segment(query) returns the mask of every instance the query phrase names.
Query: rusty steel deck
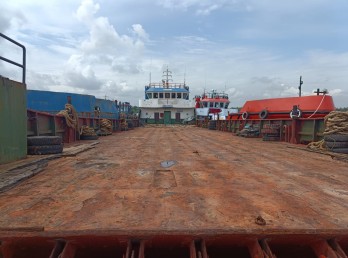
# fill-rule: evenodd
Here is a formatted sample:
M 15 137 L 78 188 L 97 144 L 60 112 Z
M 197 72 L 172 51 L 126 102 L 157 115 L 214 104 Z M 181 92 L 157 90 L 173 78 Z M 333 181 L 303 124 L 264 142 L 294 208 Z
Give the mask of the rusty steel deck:
M 212 257 L 225 257 L 218 254 L 220 249 L 230 246 L 246 247 L 251 257 L 261 257 L 259 246 L 265 254 L 269 248 L 268 243 L 281 254 L 282 246 L 289 246 L 287 253 L 302 242 L 301 252 L 307 252 L 307 245 L 313 250 L 314 257 L 330 252 L 338 245 L 339 252 L 348 254 L 348 163 L 333 159 L 329 156 L 310 152 L 296 148 L 290 148 L 288 144 L 276 142 L 264 142 L 260 139 L 241 138 L 228 133 L 187 126 L 169 127 L 146 127 L 101 138 L 95 148 L 71 157 L 65 157 L 50 161 L 44 171 L 0 195 L 0 238 L 3 253 L 9 257 L 14 250 L 37 245 L 40 250 L 46 250 L 51 255 L 60 248 L 66 253 L 80 251 L 80 257 L 90 257 L 82 254 L 81 249 L 95 245 L 99 247 L 114 246 L 115 254 L 120 251 L 120 257 L 131 257 L 130 251 L 138 246 L 135 252 L 140 257 L 148 251 L 146 257 L 159 257 L 153 250 L 162 246 L 176 246 L 177 252 L 168 251 L 176 257 L 185 257 L 180 250 L 189 257 L 199 257 L 198 253 Z

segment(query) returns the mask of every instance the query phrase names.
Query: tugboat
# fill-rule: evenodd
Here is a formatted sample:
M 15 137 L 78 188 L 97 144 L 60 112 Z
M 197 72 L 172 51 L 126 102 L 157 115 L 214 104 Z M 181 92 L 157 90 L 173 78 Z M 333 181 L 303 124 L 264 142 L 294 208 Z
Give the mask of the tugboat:
M 178 124 L 190 121 L 194 119 L 194 101 L 189 99 L 189 88 L 184 81 L 184 83 L 172 83 L 172 72 L 167 69 L 163 72 L 163 78 L 161 83 L 149 83 L 145 88 L 145 99 L 139 101 L 140 113 L 140 119 L 148 124 Z
M 219 92 L 215 90 L 211 90 L 213 91 L 203 93 L 202 96 L 196 96 L 195 99 L 196 103 L 195 107 L 197 119 L 202 120 L 209 118 L 209 120 L 225 120 L 227 116 L 231 113 L 236 113 L 238 110 L 228 108 L 230 102 L 227 94 L 223 92 Z

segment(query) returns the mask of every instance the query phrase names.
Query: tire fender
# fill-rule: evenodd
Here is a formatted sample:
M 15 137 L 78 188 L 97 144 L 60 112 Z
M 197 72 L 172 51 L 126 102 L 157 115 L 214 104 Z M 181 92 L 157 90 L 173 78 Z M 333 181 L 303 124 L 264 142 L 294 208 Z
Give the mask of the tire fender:
M 267 118 L 268 114 L 268 112 L 265 108 L 264 110 L 260 111 L 259 116 L 260 119 L 264 119 Z
M 247 112 L 243 112 L 242 115 L 242 119 L 245 120 L 249 117 L 249 113 Z
M 289 114 L 291 116 L 289 117 L 293 119 L 296 118 L 300 118 L 302 115 L 302 111 L 299 109 L 297 109 L 298 113 L 298 115 L 294 115 L 293 112 L 293 110 L 291 110 Z

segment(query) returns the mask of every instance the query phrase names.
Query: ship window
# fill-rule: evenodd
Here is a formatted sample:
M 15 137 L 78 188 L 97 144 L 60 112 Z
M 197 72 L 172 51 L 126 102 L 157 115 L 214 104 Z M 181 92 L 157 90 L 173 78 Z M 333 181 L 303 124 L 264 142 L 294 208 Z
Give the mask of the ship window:
M 206 109 L 208 107 L 208 103 L 207 102 L 203 102 L 203 105 Z
M 225 108 L 227 109 L 229 104 L 230 103 L 225 103 Z
M 220 103 L 220 108 L 224 108 L 224 103 Z
M 177 98 L 181 98 L 181 93 L 177 93 Z
M 186 99 L 187 99 L 187 93 L 183 93 L 183 98 Z
M 214 107 L 214 103 L 212 102 L 211 101 L 209 107 Z
M 159 93 L 159 98 L 163 98 L 163 93 Z
M 151 99 L 152 97 L 152 93 L 147 93 L 147 99 Z
M 154 96 L 152 97 L 157 99 L 158 97 L 158 93 L 154 93 L 153 95 Z
M 170 93 L 165 93 L 165 97 L 166 99 L 170 98 Z
M 216 105 L 214 105 L 217 109 L 219 107 L 219 103 L 217 102 L 213 103 Z
M 176 97 L 176 93 L 171 93 L 171 98 L 175 99 Z

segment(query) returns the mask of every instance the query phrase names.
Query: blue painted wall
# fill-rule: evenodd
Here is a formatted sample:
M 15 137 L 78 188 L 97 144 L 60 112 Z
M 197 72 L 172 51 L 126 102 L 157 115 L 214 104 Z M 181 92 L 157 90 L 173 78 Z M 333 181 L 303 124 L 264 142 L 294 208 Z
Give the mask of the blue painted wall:
M 100 107 L 101 113 L 101 117 L 110 118 L 118 118 L 119 113 L 117 108 L 115 102 L 110 100 L 98 99 L 94 96 L 82 94 L 69 93 L 34 90 L 27 90 L 27 108 L 34 110 L 47 112 L 52 113 L 58 113 L 59 111 L 64 109 L 66 103 L 68 103 L 68 98 L 71 97 L 71 103 L 74 107 L 78 113 L 85 112 L 90 112 L 93 118 L 94 115 L 94 110 L 95 106 Z

